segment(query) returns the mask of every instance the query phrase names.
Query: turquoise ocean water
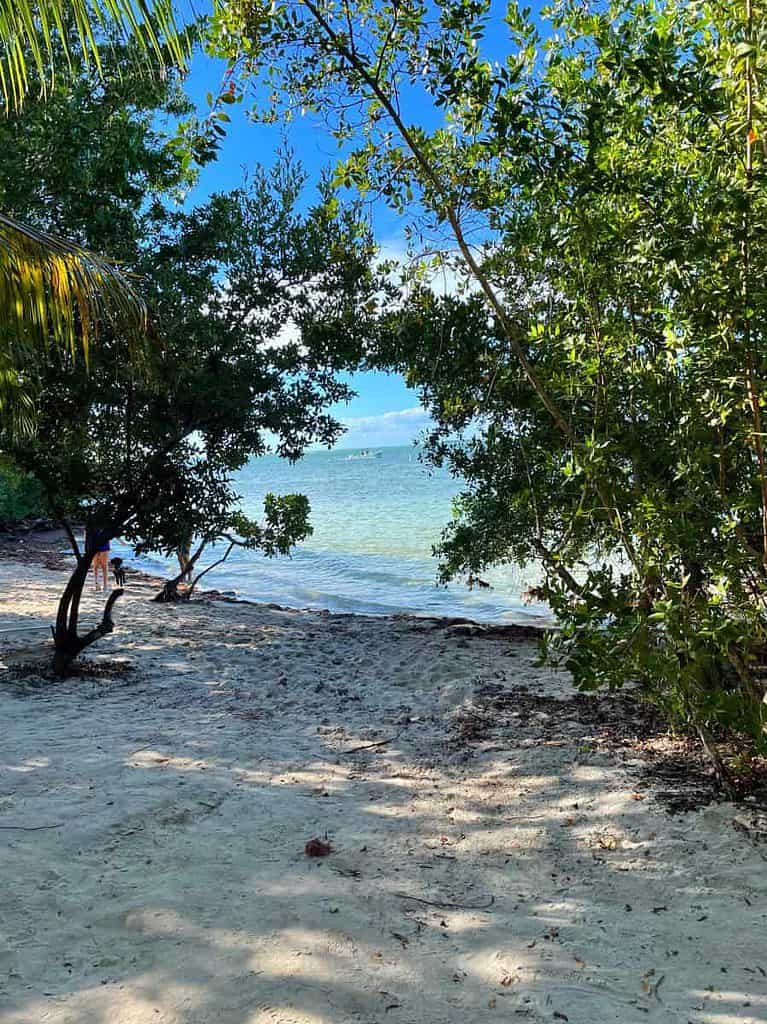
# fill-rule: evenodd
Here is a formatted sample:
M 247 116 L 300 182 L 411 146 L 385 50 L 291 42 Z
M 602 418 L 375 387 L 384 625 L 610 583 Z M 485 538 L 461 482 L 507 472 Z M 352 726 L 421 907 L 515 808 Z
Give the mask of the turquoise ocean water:
M 293 466 L 271 455 L 254 461 L 238 475 L 237 486 L 244 511 L 257 519 L 265 493 L 305 493 L 311 502 L 313 535 L 289 556 L 268 559 L 254 552 L 235 551 L 226 564 L 205 577 L 205 584 L 250 600 L 273 602 L 293 607 L 325 608 L 334 611 L 380 614 L 404 612 L 425 615 L 465 616 L 480 621 L 531 621 L 547 615 L 545 606 L 525 604 L 520 595 L 537 579 L 534 567 L 522 572 L 505 566 L 482 575 L 493 589 L 469 590 L 462 582 L 438 587 L 435 582 L 437 564 L 430 551 L 451 516 L 451 502 L 461 485 L 446 471 L 430 471 L 420 462 L 415 447 L 378 448 L 379 456 L 361 457 L 359 451 L 311 452 Z M 132 563 L 159 573 L 172 565 L 161 558 L 132 559 Z

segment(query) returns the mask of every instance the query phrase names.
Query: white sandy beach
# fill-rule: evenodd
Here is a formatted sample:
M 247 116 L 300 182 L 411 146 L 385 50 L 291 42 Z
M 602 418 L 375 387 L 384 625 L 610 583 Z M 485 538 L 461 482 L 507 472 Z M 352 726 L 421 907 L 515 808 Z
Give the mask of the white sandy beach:
M 116 611 L 117 631 L 92 649 L 91 662 L 128 660 L 133 672 L 77 677 L 45 687 L 0 671 L 0 1021 L 4 1024 L 476 1024 L 503 1021 L 645 1024 L 755 1024 L 767 1021 L 767 851 L 737 826 L 746 813 L 726 803 L 671 817 L 639 779 L 634 755 L 603 748 L 583 722 L 522 709 L 497 696 L 522 683 L 543 697 L 571 698 L 569 678 L 537 666 L 531 642 L 459 636 L 429 621 L 343 617 L 205 600 L 186 607 L 150 605 L 148 585 L 134 583 Z M 50 620 L 64 576 L 32 565 L 1 562 L 0 625 Z M 21 633 L 0 645 L 5 666 L 31 659 L 43 634 Z M 331 842 L 330 856 L 309 859 L 303 847 L 314 836 Z M 102 604 L 88 593 L 86 623 Z

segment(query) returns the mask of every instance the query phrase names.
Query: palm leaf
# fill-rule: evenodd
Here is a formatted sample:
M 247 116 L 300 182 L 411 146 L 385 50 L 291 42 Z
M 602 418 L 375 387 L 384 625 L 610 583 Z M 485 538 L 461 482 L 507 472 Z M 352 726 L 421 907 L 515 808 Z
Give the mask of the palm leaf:
M 177 29 L 172 0 L 0 0 L 0 92 L 6 109 L 20 109 L 30 88 L 30 73 L 33 69 L 44 90 L 53 80 L 57 61 L 62 53 L 67 64 L 72 62 L 69 28 L 74 30 L 84 61 L 100 70 L 99 50 L 109 30 L 135 42 L 133 50 L 148 71 L 165 66 L 168 60 L 180 67 L 185 67 L 189 56 L 188 38 Z
M 16 438 L 30 437 L 35 434 L 36 412 L 33 398 L 18 369 L 10 365 L 9 358 L 6 352 L 0 349 L 0 429 L 7 437 Z
M 77 245 L 32 228 L 0 213 L 0 316 L 3 320 L 4 336 L 10 337 L 10 350 L 20 357 L 32 348 L 53 341 L 70 349 L 74 353 L 80 346 L 87 358 L 89 343 L 106 321 L 134 335 L 146 335 L 150 319 L 146 304 L 123 271 L 111 262 Z

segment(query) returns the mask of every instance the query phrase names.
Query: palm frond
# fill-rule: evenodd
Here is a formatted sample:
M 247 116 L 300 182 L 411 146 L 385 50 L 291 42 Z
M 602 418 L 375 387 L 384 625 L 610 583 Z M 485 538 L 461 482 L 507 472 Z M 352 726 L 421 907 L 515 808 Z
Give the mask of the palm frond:
M 100 69 L 100 51 L 108 29 L 134 41 L 137 58 L 143 58 L 148 69 L 164 66 L 168 61 L 185 68 L 189 54 L 188 39 L 178 28 L 172 0 L 0 0 L 0 92 L 6 109 L 20 109 L 30 88 L 30 71 L 34 69 L 43 89 L 53 81 L 57 60 L 62 53 L 66 62 L 71 62 L 70 29 L 74 30 L 84 61 Z
M 0 317 L 3 336 L 11 339 L 10 346 L 17 354 L 51 341 L 69 348 L 73 353 L 81 348 L 87 358 L 90 343 L 104 323 L 108 322 L 134 335 L 146 335 L 149 324 L 148 307 L 125 274 L 113 263 L 77 245 L 33 228 L 0 214 Z
M 16 439 L 27 438 L 34 435 L 36 422 L 36 411 L 33 398 L 21 375 L 17 369 L 9 364 L 6 353 L 0 350 L 0 435 Z

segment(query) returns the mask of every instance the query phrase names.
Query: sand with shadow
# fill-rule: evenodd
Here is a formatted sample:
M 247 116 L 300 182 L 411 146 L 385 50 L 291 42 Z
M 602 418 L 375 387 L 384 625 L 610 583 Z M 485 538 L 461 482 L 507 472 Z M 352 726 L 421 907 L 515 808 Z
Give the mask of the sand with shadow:
M 0 652 L 0 720 L 0 1021 L 5 1024 L 476 1024 L 505 1021 L 645 1024 L 752 1024 L 767 1021 L 767 871 L 763 848 L 737 825 L 742 811 L 724 803 L 673 817 L 640 780 L 632 750 L 607 749 L 574 704 L 568 677 L 538 666 L 531 641 L 460 636 L 430 621 L 335 616 L 205 600 L 183 607 L 151 605 L 148 585 L 134 584 L 117 609 L 117 632 L 94 649 L 95 672 L 53 684 L 13 667 L 35 656 L 41 633 L 4 634 Z M 62 575 L 35 566 L 0 563 L 0 627 L 49 621 Z M 329 857 L 307 858 L 304 844 L 314 836 L 331 843 Z M 518 702 L 519 687 L 563 705 Z M 95 618 L 98 604 L 87 594 L 85 619 Z

